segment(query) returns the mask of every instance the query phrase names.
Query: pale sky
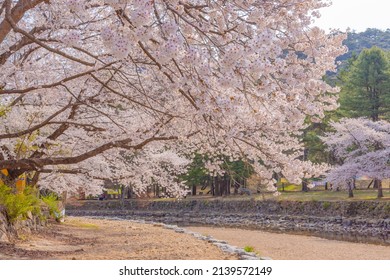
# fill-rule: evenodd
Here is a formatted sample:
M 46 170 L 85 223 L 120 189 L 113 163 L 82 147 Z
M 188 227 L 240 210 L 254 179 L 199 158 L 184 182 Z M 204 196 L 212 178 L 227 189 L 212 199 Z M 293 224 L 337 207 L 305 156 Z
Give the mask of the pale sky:
M 331 28 L 336 28 L 345 31 L 348 27 L 359 32 L 364 31 L 368 28 L 376 28 L 384 30 L 390 28 L 390 0 L 332 0 L 333 5 L 327 8 L 320 9 L 322 16 L 314 25 L 316 25 L 327 31 Z

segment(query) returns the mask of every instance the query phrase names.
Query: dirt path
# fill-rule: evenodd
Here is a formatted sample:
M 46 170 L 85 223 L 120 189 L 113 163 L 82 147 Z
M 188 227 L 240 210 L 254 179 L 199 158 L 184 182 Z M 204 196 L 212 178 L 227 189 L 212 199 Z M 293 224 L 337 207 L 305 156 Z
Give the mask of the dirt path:
M 149 260 L 156 259 L 161 260 L 210 259 L 215 260 L 236 259 L 236 256 L 224 253 L 215 246 L 186 234 L 177 233 L 159 226 L 122 221 L 99 220 L 84 218 L 68 218 L 65 224 L 53 224 L 38 235 L 24 236 L 25 241 L 20 241 L 13 245 L 0 243 L 0 259 L 110 259 Z M 272 233 L 258 231 L 224 228 L 194 227 L 188 227 L 189 230 L 214 237 L 239 247 L 251 246 L 259 255 L 270 257 L 277 260 L 299 259 L 314 260 L 322 259 L 351 260 L 359 259 L 368 260 L 390 260 L 390 247 L 337 241 L 308 236 Z
M 224 228 L 194 227 L 188 227 L 189 230 L 200 233 L 204 235 L 210 235 L 215 238 L 227 241 L 230 244 L 240 247 L 251 246 L 262 256 L 266 256 L 276 260 L 390 260 L 390 246 L 383 246 L 367 244 L 362 244 L 323 239 L 317 237 L 298 235 L 271 233 L 258 231 Z
M 79 260 L 88 259 L 102 259 L 155 260 L 176 260 L 197 259 L 201 260 L 205 259 L 214 260 L 237 259 L 236 255 L 228 255 L 215 246 L 189 235 L 175 232 L 161 227 L 147 224 L 139 224 L 126 221 L 119 221 L 99 220 L 83 218 L 68 218 L 64 224 L 54 224 L 37 235 L 26 236 L 24 241 L 20 241 L 15 245 L 0 243 L 0 259 L 75 259 Z

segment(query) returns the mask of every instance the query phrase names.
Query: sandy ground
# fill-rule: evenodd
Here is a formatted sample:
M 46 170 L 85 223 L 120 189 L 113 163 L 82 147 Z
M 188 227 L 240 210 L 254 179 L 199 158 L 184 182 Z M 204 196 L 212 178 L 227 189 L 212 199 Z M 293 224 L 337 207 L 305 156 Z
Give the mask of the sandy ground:
M 200 233 L 204 235 L 210 235 L 217 239 L 225 240 L 230 244 L 240 247 L 251 246 L 258 253 L 262 256 L 266 256 L 276 260 L 390 260 L 390 246 L 384 246 L 329 240 L 311 236 L 285 234 L 271 233 L 258 231 L 237 229 L 223 228 L 195 227 L 188 227 L 189 230 Z
M 184 260 L 188 259 L 211 260 L 238 259 L 235 255 L 230 255 L 223 252 L 218 248 L 205 241 L 201 241 L 189 235 L 179 233 L 157 226 L 145 224 L 140 224 L 124 221 L 113 221 L 82 218 L 68 218 L 64 224 L 52 224 L 41 233 L 28 236 L 14 244 L 0 244 L 0 259 L 42 259 L 46 260 L 55 259 L 75 259 L 80 260 L 91 259 L 96 260 L 100 259 L 157 260 Z
M 203 259 L 219 260 L 230 259 L 238 259 L 233 255 L 226 254 L 212 244 L 197 239 L 189 235 L 179 233 L 157 226 L 146 224 L 139 224 L 127 221 L 118 221 L 100 220 L 85 218 L 68 218 L 64 224 L 52 224 L 42 232 L 29 236 L 25 236 L 15 244 L 8 244 L 0 243 L 0 259 L 75 259 L 79 260 L 86 259 L 170 260 Z M 384 246 L 336 241 L 309 236 L 271 233 L 258 231 L 226 228 L 194 227 L 188 227 L 187 229 L 222 240 L 239 247 L 251 246 L 259 255 L 270 257 L 276 260 L 359 260 L 390 260 L 390 246 Z

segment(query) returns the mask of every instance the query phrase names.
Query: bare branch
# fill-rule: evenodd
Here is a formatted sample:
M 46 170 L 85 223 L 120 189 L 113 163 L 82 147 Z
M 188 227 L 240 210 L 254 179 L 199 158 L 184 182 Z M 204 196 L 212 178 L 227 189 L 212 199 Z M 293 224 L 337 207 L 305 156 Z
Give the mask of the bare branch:
M 6 160 L 0 161 L 0 169 L 17 169 L 26 171 L 30 171 L 39 170 L 48 165 L 61 165 L 76 164 L 86 160 L 104 152 L 115 148 L 119 148 L 135 150 L 140 150 L 151 142 L 162 141 L 176 140 L 179 138 L 175 136 L 171 136 L 167 137 L 154 137 L 147 139 L 140 143 L 136 145 L 131 146 L 132 138 L 127 138 L 122 140 L 109 142 L 96 148 L 84 153 L 77 156 L 70 157 L 52 158 L 34 158 L 14 160 Z
M 52 88 L 58 86 L 60 86 L 69 81 L 74 80 L 81 77 L 92 74 L 92 73 L 97 72 L 110 66 L 116 63 L 117 62 L 113 62 L 96 69 L 92 69 L 72 76 L 65 78 L 60 81 L 50 84 L 32 87 L 22 89 L 4 90 L 0 89 L 0 95 L 5 94 L 22 94 L 39 89 L 45 89 Z
M 1 139 L 14 138 L 20 137 L 22 136 L 33 132 L 51 123 L 49 122 L 66 110 L 70 108 L 71 104 L 70 101 L 67 106 L 64 107 L 60 110 L 56 112 L 50 116 L 42 122 L 25 130 L 13 133 L 5 134 L 0 135 L 0 141 Z
M 53 53 L 55 53 L 68 59 L 79 63 L 88 66 L 94 66 L 95 64 L 96 63 L 87 62 L 70 55 L 63 52 L 57 49 L 55 49 L 45 44 L 34 36 L 26 31 L 18 27 L 16 23 L 15 23 L 11 14 L 10 13 L 9 9 L 10 3 L 8 6 L 6 3 L 6 18 L 8 22 L 11 26 L 14 31 L 23 35 L 35 43 Z M 1 41 L 1 36 L 0 39 Z
M 8 12 L 8 17 L 11 18 L 12 22 L 17 23 L 22 19 L 24 15 L 28 10 L 32 9 L 39 4 L 45 1 L 43 0 L 19 0 L 19 2 L 13 7 L 11 11 Z M 7 19 L 4 19 L 0 24 L 0 44 L 2 43 L 11 30 L 12 28 L 11 24 L 9 23 Z M 6 15 L 7 13 L 7 5 L 9 10 L 10 8 L 11 2 L 10 0 L 6 0 L 4 3 L 6 11 Z

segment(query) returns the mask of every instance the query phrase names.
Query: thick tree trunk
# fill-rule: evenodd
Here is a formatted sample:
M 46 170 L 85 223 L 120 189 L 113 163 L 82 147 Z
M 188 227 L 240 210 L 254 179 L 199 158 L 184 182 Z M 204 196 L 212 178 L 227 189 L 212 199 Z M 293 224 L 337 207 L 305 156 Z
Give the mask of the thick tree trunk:
M 225 185 L 225 177 L 222 177 L 220 180 L 220 195 L 223 196 L 225 195 L 226 186 Z
M 229 189 L 230 185 L 229 181 L 229 177 L 225 175 L 224 177 L 223 184 L 223 195 L 226 196 L 229 194 Z
M 211 187 L 210 191 L 212 196 L 216 195 L 215 194 L 215 178 L 213 178 L 211 183 Z
M 17 23 L 22 19 L 24 15 L 28 10 L 32 9 L 39 4 L 46 1 L 42 0 L 31 0 L 33 1 L 25 0 L 21 0 L 11 9 L 10 10 L 10 15 L 9 15 L 14 22 Z M 12 29 L 11 25 L 6 19 L 2 19 L 4 20 L 0 23 L 0 43 L 4 42 L 3 41 Z
M 378 198 L 382 198 L 384 197 L 383 193 L 382 182 L 381 180 L 375 179 L 374 182 L 374 187 L 378 190 L 377 197 Z
M 354 184 L 353 182 L 349 182 L 347 183 L 348 191 L 348 196 L 349 198 L 353 198 L 354 196 L 353 192 Z
M 194 184 L 192 187 L 192 195 L 195 196 L 196 196 L 197 192 L 197 186 Z
M 215 191 L 214 189 L 215 194 L 213 195 L 217 196 L 220 196 L 220 181 L 221 181 L 219 177 L 216 177 L 215 180 Z
M 238 193 L 239 185 L 237 181 L 235 179 L 233 184 L 234 188 L 234 195 L 237 195 Z
M 379 187 L 379 180 L 375 179 L 373 181 L 373 189 L 378 189 Z
M 132 198 L 132 186 L 131 183 L 127 189 L 127 197 L 128 199 Z
M 302 192 L 308 192 L 309 190 L 307 184 L 307 182 L 306 181 L 302 181 Z
M 160 187 L 161 186 L 156 186 L 156 197 L 159 197 L 160 195 L 160 190 L 161 192 Z

